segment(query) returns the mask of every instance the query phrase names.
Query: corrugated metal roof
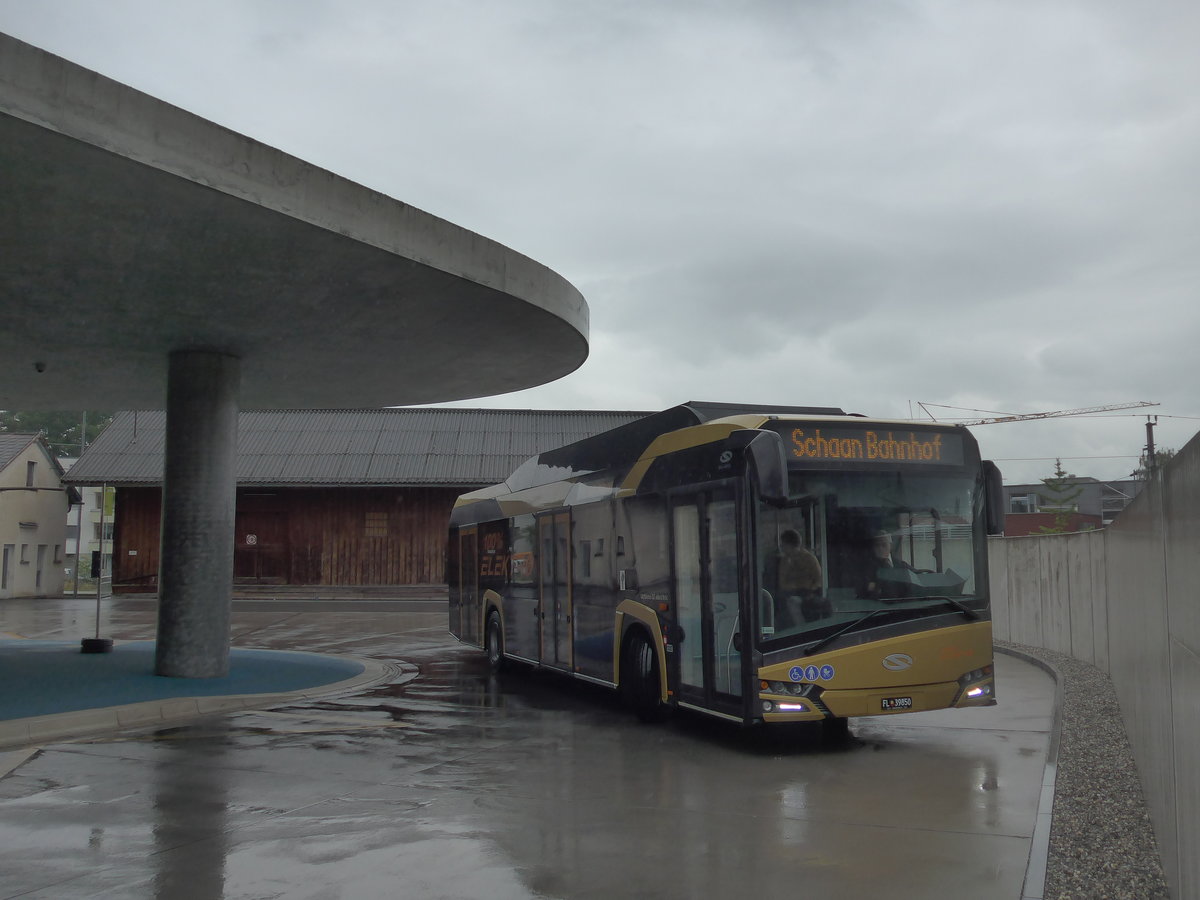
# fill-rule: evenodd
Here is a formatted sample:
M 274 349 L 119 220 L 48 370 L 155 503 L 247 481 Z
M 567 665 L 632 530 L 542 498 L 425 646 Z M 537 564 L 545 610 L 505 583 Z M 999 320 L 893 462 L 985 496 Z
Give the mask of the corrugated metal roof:
M 6 468 L 28 448 L 35 444 L 39 446 L 43 454 L 52 464 L 60 477 L 65 473 L 61 462 L 54 454 L 41 433 L 0 432 L 0 470 Z
M 476 486 L 501 482 L 531 456 L 634 421 L 650 413 L 634 411 L 515 410 L 424 408 L 365 410 L 269 410 L 242 412 L 239 416 L 237 479 L 241 485 L 425 485 Z M 73 466 L 67 479 L 72 484 L 155 485 L 162 483 L 165 416 L 162 410 L 121 412 Z
M 5 468 L 31 444 L 38 439 L 38 434 L 0 432 L 0 469 Z

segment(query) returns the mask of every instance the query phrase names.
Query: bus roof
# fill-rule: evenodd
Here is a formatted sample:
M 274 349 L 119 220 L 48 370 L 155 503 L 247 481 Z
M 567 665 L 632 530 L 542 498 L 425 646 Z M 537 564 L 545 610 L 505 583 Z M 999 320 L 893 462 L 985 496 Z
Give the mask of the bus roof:
M 626 470 L 633 466 L 655 440 L 664 434 L 697 425 L 734 417 L 753 417 L 756 421 L 743 423 L 743 427 L 757 427 L 769 418 L 779 416 L 845 417 L 847 413 L 836 407 L 775 406 L 698 401 L 690 401 L 663 411 L 651 414 L 624 425 L 541 453 L 526 460 L 504 482 L 464 494 L 460 501 L 472 502 L 597 472 L 609 470 Z
M 830 426 L 840 422 L 855 428 L 878 426 L 966 432 L 962 426 L 933 422 L 915 423 L 907 420 L 871 419 L 831 407 L 782 407 L 748 404 L 711 403 L 694 401 L 640 418 L 624 425 L 542 453 L 525 461 L 503 482 L 459 496 L 454 519 L 466 514 L 466 508 L 479 504 L 498 510 L 509 503 L 558 506 L 566 505 L 582 491 L 590 495 L 597 491 L 608 492 L 631 489 L 631 482 L 638 482 L 657 456 L 726 437 L 731 431 L 771 428 L 768 423 L 816 421 Z M 602 482 L 586 478 L 603 473 Z
M 505 482 L 509 490 L 516 491 L 567 478 L 599 471 L 625 469 L 633 465 L 653 442 L 664 434 L 688 427 L 734 417 L 751 416 L 760 418 L 760 423 L 773 416 L 805 416 L 838 417 L 847 415 L 838 407 L 783 407 L 691 401 L 582 440 L 544 452 L 526 461 Z M 758 427 L 747 423 L 746 427 Z

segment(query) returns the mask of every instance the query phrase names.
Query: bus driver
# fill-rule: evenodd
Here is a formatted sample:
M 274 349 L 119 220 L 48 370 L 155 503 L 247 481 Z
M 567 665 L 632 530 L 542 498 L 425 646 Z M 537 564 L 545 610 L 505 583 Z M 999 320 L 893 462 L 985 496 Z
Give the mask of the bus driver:
M 859 593 L 860 598 L 879 599 L 884 592 L 900 595 L 884 598 L 888 600 L 902 600 L 908 595 L 908 588 L 903 582 L 897 581 L 894 570 L 915 571 L 909 563 L 893 555 L 893 537 L 886 531 L 881 530 L 874 533 L 872 540 L 872 552 L 866 567 L 865 582 Z M 885 590 L 882 582 L 890 582 Z
M 803 546 L 799 533 L 793 529 L 786 529 L 780 535 L 780 550 L 777 573 L 778 595 L 786 606 L 785 616 L 797 625 L 803 622 L 825 617 L 829 612 L 821 598 L 823 582 L 821 566 L 816 556 Z

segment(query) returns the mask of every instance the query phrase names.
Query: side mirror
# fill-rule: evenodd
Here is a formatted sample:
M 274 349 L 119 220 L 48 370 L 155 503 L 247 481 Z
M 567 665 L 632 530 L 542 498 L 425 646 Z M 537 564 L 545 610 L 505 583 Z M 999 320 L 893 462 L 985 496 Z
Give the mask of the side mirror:
M 747 447 L 747 454 L 752 460 L 757 473 L 759 493 L 762 498 L 769 502 L 781 503 L 786 501 L 788 497 L 787 459 L 785 454 L 783 440 L 779 434 L 771 431 L 761 431 L 751 440 Z
M 1005 508 L 1002 475 L 995 463 L 989 460 L 982 461 L 985 492 L 985 513 L 987 533 L 991 535 L 1000 535 L 1004 533 L 1006 512 Z

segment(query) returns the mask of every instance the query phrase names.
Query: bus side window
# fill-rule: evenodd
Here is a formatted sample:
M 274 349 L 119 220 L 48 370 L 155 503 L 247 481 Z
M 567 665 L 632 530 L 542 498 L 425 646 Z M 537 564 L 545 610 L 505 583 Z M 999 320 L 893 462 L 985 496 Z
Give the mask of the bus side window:
M 533 515 L 520 515 L 511 519 L 510 534 L 511 543 L 510 552 L 510 579 L 513 586 L 533 586 L 536 574 L 534 569 L 535 523 Z

